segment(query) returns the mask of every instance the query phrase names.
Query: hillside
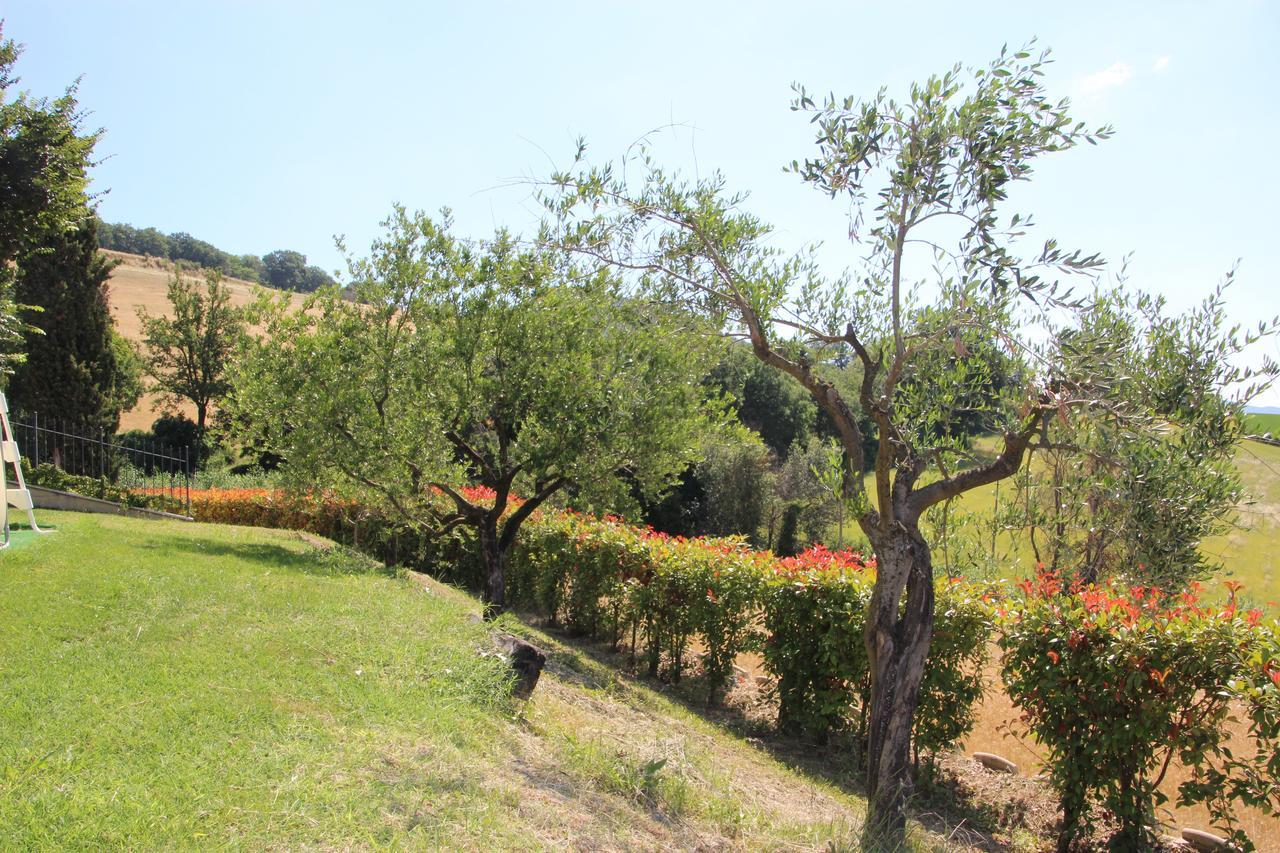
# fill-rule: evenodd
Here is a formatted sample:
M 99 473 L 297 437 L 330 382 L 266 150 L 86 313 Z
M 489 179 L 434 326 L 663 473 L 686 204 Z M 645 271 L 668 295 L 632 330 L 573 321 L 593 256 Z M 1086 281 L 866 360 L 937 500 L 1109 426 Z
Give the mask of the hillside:
M 153 314 L 170 314 L 166 292 L 167 284 L 172 277 L 173 263 L 150 257 L 110 251 L 103 253 L 121 262 L 112 273 L 109 284 L 109 297 L 112 315 L 120 332 L 131 341 L 141 342 L 141 331 L 137 311 L 140 306 Z M 154 410 L 155 395 L 145 395 L 135 408 L 122 417 L 120 427 L 121 431 L 133 429 L 148 429 L 159 414 Z M 255 283 L 230 278 L 224 279 L 230 290 L 233 304 L 240 306 L 250 303 L 254 298 L 255 289 L 262 286 Z M 291 293 L 291 301 L 300 306 L 305 295 Z M 189 417 L 194 417 L 194 408 L 188 407 L 183 409 Z
M 529 704 L 505 698 L 502 661 L 492 656 L 474 601 L 421 578 L 396 577 L 313 536 L 253 529 L 42 512 L 58 532 L 22 543 L 0 561 L 0 837 L 0 848 L 240 848 L 597 849 L 845 849 L 856 839 L 864 802 L 841 788 L 789 768 L 761 747 L 724 731 L 652 689 L 508 617 L 504 627 L 528 635 L 550 652 L 549 667 Z M 955 838 L 915 828 L 916 849 L 972 849 Z

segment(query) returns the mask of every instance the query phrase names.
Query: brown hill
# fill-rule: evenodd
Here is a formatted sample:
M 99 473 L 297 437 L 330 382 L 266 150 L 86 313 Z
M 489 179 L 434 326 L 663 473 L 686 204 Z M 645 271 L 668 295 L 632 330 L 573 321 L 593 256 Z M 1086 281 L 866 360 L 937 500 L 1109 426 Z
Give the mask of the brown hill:
M 141 344 L 141 325 L 137 313 L 139 308 L 145 308 L 150 314 L 170 315 L 166 284 L 172 279 L 174 264 L 168 260 L 111 251 L 106 251 L 106 255 L 120 262 L 112 273 L 109 284 L 109 298 L 112 315 L 120 332 L 131 341 Z M 135 408 L 122 416 L 120 430 L 147 429 L 159 415 L 156 394 L 146 394 Z M 229 278 L 224 280 L 230 289 L 233 305 L 244 306 L 254 300 L 256 291 L 263 286 L 252 282 Z M 184 276 L 201 281 L 201 270 L 184 271 Z M 292 294 L 294 305 L 301 305 L 304 298 L 303 294 Z M 194 408 L 188 405 L 180 409 L 190 417 L 194 417 Z

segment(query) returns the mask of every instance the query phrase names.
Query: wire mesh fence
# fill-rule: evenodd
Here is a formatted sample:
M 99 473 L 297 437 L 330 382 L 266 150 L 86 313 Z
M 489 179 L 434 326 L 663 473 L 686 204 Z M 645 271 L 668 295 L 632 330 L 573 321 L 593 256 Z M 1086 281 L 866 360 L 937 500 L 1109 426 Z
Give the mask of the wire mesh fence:
M 167 446 L 148 436 L 116 436 L 98 428 L 90 428 L 34 412 L 14 414 L 10 419 L 14 437 L 24 462 L 33 473 L 32 484 L 55 487 L 66 482 L 64 475 L 92 479 L 105 491 L 109 486 L 113 493 L 90 495 L 96 497 L 109 497 L 121 491 L 134 503 L 155 505 L 163 508 L 189 510 L 193 460 L 190 448 Z

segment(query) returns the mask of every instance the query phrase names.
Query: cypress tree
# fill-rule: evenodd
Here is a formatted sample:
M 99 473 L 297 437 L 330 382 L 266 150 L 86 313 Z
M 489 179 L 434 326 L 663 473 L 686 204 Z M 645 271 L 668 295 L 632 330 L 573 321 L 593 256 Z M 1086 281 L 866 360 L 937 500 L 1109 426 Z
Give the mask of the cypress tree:
M 18 268 L 17 301 L 23 305 L 23 320 L 32 327 L 25 334 L 26 361 L 16 369 L 9 386 L 9 396 L 16 409 L 41 412 L 65 421 L 115 433 L 124 401 L 118 389 L 128 383 L 127 368 L 120 364 L 113 343 L 113 321 L 109 311 L 107 282 L 114 263 L 98 252 L 95 220 L 87 214 L 77 227 L 54 235 L 45 248 L 28 253 Z

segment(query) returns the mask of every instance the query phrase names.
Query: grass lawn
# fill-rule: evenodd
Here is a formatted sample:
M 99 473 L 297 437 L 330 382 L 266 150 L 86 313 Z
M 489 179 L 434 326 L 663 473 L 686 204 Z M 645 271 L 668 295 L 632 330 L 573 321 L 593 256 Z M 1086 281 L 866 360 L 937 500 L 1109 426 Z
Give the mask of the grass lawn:
M 864 803 L 848 793 L 788 769 L 761 750 L 722 731 L 655 692 L 508 618 L 507 628 L 526 633 L 550 651 L 548 672 L 527 706 L 505 698 L 504 664 L 477 652 L 488 648 L 487 627 L 467 617 L 478 609 L 471 599 L 422 579 L 389 576 L 367 562 L 289 532 L 43 512 L 59 531 L 0 555 L 0 849 L 65 848 L 341 847 L 496 848 L 844 847 L 855 841 Z M 916 848 L 957 847 L 916 828 Z
M 1246 415 L 1245 421 L 1248 431 L 1255 434 L 1271 433 L 1275 437 L 1280 437 L 1280 414 L 1270 414 L 1250 413 Z

